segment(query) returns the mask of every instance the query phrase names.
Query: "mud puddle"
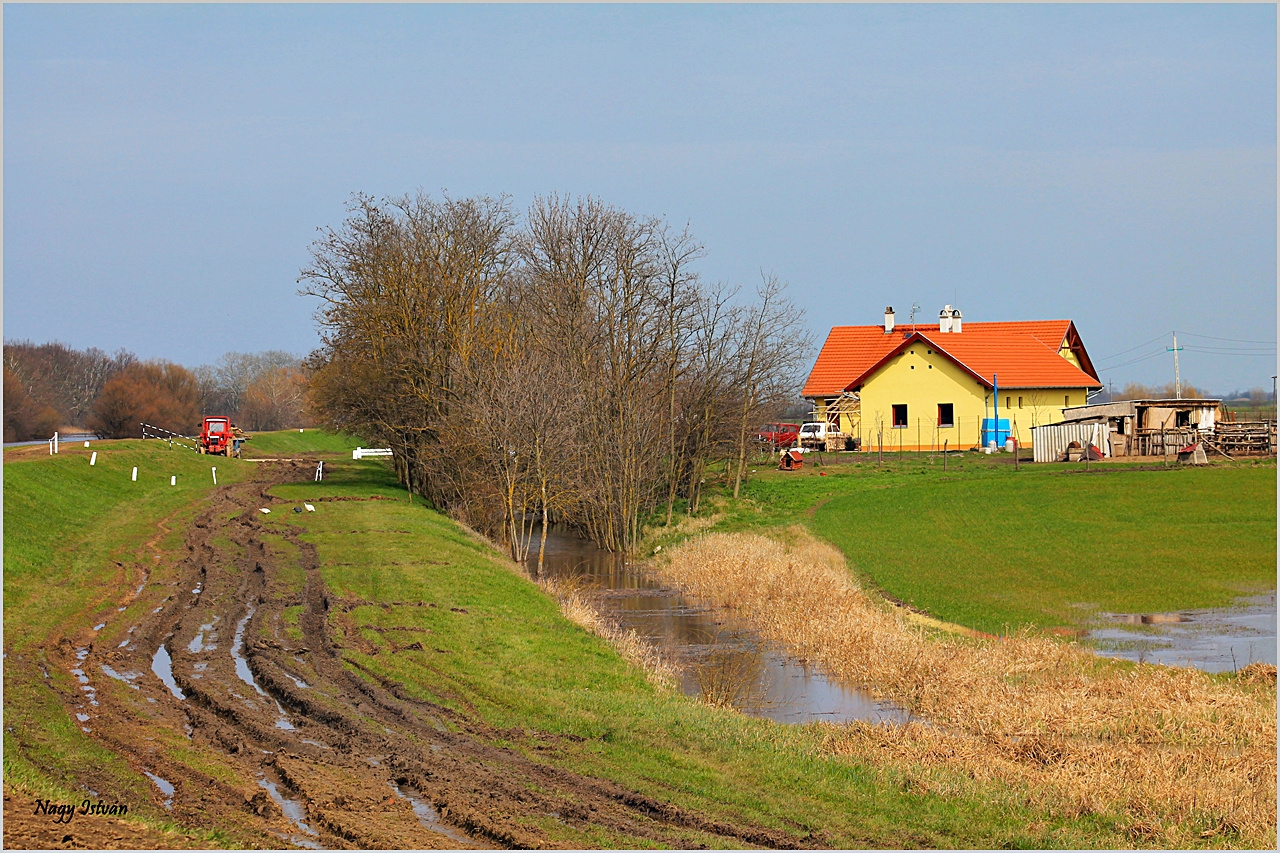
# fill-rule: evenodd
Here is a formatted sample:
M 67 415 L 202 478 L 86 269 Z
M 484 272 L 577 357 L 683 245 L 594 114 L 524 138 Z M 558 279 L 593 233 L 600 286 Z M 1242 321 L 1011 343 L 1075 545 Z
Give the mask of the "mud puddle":
M 270 700 L 275 704 L 280 716 L 275 722 L 275 727 L 282 730 L 293 731 L 295 727 L 278 701 L 264 690 L 257 682 L 243 653 L 245 631 L 248 623 L 256 611 L 254 606 L 250 604 L 245 614 L 236 627 L 230 652 L 234 662 L 236 675 L 245 683 L 250 686 L 261 696 Z
M 303 838 L 296 835 L 291 836 L 288 840 L 294 843 L 309 849 L 325 849 L 314 838 L 318 833 L 305 822 L 306 812 L 305 808 L 300 801 L 288 798 L 281 794 L 276 783 L 264 777 L 258 780 L 258 784 L 265 789 L 287 819 L 297 827 L 312 838 Z
M 590 596 L 595 607 L 623 628 L 634 630 L 682 668 L 681 691 L 709 702 L 785 723 L 867 721 L 903 724 L 911 717 L 892 703 L 878 700 L 868 691 L 839 683 L 818 669 L 773 650 L 750 632 L 732 629 L 716 620 L 714 612 L 649 578 L 639 565 L 554 526 L 548 530 L 543 573 Z M 535 528 L 534 549 L 540 534 Z M 536 566 L 536 553 L 529 562 Z
M 152 660 L 152 670 L 174 697 L 180 700 L 185 700 L 185 695 L 173 678 L 172 659 L 164 644 L 160 644 Z
M 1200 669 L 1211 672 L 1234 671 L 1256 662 L 1277 664 L 1277 611 L 1275 592 L 1243 599 L 1236 607 L 1211 610 L 1200 610 L 1153 614 L 1103 614 L 1104 625 L 1085 635 L 1100 655 L 1142 662 Z
M 144 770 L 143 773 L 148 777 L 165 796 L 163 803 L 166 809 L 172 809 L 174 797 L 176 791 L 175 787 L 171 782 L 148 771 Z
M 421 793 L 412 788 L 392 782 L 390 786 L 397 796 L 409 802 L 414 813 L 423 827 L 428 830 L 443 835 L 452 840 L 471 847 L 475 842 L 465 836 L 442 823 L 439 813 L 431 804 L 423 799 Z

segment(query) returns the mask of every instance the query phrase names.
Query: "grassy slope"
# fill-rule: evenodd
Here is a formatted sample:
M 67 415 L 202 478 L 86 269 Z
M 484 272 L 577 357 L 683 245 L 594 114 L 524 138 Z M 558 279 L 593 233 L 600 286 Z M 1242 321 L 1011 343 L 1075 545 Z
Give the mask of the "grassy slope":
M 1244 593 L 1275 588 L 1276 516 L 1276 469 L 1274 463 L 1146 470 L 1126 465 L 1093 466 L 1087 475 L 1077 466 L 1025 465 L 1017 472 L 1008 463 L 974 455 L 948 462 L 948 473 L 908 456 L 905 461 L 807 468 L 799 473 L 760 472 L 744 491 L 745 502 L 730 506 L 717 529 L 776 529 L 800 520 L 841 549 L 862 579 L 943 619 L 992 632 L 1029 624 L 1043 627 L 1084 625 L 1095 608 L 1115 612 L 1152 612 L 1227 605 Z
M 295 429 L 258 433 L 252 433 L 250 440 L 243 445 L 243 455 L 248 458 L 274 456 L 292 453 L 342 453 L 350 459 L 350 451 L 360 446 L 367 446 L 367 442 L 357 436 L 346 434 L 334 434 L 315 429 L 308 429 L 304 431 Z
M 403 603 L 391 608 L 359 608 L 351 613 L 357 624 L 409 629 L 388 634 L 362 630 L 364 640 L 384 648 L 379 655 L 361 655 L 348 644 L 344 653 L 361 665 L 403 684 L 407 690 L 484 719 L 529 756 L 619 781 L 662 800 L 711 815 L 824 832 L 837 846 L 914 846 L 1090 845 L 1116 843 L 1102 817 L 1068 821 L 1025 809 L 1017 792 L 956 779 L 962 795 L 948 798 L 904 789 L 900 779 L 880 769 L 822 756 L 823 727 L 788 727 L 702 706 L 684 696 L 659 693 L 600 640 L 562 618 L 556 605 L 489 549 L 436 512 L 402 501 L 324 502 L 314 514 L 275 516 L 270 523 L 305 525 L 304 537 L 316 543 L 327 583 L 340 596 Z M 293 500 L 348 493 L 404 495 L 375 463 L 336 463 L 328 481 L 277 487 L 276 495 Z M 566 844 L 626 844 L 628 839 L 584 837 L 563 829 Z M 389 651 L 388 636 L 401 646 L 421 641 L 424 651 Z

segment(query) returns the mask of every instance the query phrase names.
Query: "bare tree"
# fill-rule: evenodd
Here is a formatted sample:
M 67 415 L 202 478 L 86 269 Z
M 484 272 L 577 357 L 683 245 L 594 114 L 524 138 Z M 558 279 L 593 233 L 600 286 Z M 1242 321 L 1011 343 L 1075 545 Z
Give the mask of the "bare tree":
M 812 348 L 812 337 L 803 329 L 803 313 L 785 297 L 786 285 L 775 275 L 762 275 L 762 281 L 757 290 L 757 303 L 749 308 L 744 322 L 739 326 L 739 420 L 736 438 L 737 447 L 733 494 L 738 497 L 745 470 L 751 423 L 760 416 L 765 407 L 778 405 L 795 387 L 798 372 Z

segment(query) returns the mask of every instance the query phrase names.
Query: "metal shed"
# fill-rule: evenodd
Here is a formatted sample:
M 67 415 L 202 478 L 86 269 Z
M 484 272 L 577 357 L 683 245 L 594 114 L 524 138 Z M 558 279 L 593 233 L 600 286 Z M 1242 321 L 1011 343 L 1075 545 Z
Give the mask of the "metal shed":
M 1068 445 L 1073 441 L 1078 442 L 1082 447 L 1092 444 L 1106 457 L 1111 457 L 1110 424 L 1104 421 L 1093 423 L 1063 423 L 1032 427 L 1033 439 L 1033 461 L 1038 462 L 1051 462 L 1058 461 L 1065 455 Z

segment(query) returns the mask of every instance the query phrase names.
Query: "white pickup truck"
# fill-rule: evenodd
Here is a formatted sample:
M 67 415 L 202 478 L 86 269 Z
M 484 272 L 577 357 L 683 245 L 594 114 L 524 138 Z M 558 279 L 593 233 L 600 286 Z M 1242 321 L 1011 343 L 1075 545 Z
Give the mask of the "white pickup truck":
M 847 445 L 846 436 L 842 433 L 833 429 L 826 421 L 803 423 L 799 435 L 799 443 L 801 447 L 832 452 L 845 450 Z

